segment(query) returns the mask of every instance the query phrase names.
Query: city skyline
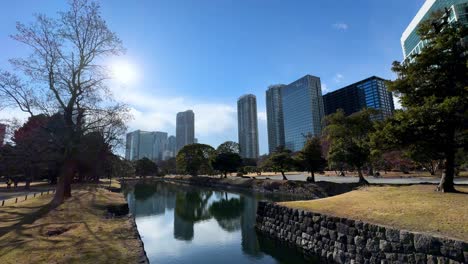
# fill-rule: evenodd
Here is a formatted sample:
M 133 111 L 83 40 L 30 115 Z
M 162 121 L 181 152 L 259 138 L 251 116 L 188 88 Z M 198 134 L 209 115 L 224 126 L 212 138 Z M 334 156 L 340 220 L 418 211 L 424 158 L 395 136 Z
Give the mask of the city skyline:
M 140 129 L 148 131 L 175 131 L 175 113 L 185 109 L 193 109 L 198 118 L 196 124 L 196 136 L 201 142 L 216 146 L 225 141 L 231 140 L 236 141 L 237 136 L 236 99 L 240 94 L 251 93 L 257 97 L 260 154 L 268 152 L 265 90 L 269 85 L 295 79 L 309 73 L 319 76 L 323 83 L 324 93 L 337 89 L 373 74 L 389 79 L 395 78 L 390 69 L 392 60 L 402 60 L 400 41 L 401 34 L 425 1 L 420 0 L 408 1 L 399 0 L 377 4 L 372 1 L 342 3 L 338 9 L 333 3 L 314 3 L 300 0 L 293 5 L 284 6 L 278 1 L 252 3 L 246 2 L 236 4 L 220 2 L 215 5 L 208 3 L 188 4 L 183 5 L 177 1 L 146 1 L 113 5 L 111 1 L 103 0 L 101 4 L 104 18 L 121 38 L 127 50 L 127 55 L 116 59 L 119 64 L 135 68 L 134 80 L 126 83 L 116 83 L 110 87 L 118 99 L 128 104 L 134 117 L 129 123 L 129 131 Z M 50 2 L 40 3 L 28 0 L 20 0 L 14 4 L 5 3 L 6 14 L 0 18 L 0 40 L 5 51 L 0 56 L 0 62 L 8 66 L 7 59 L 25 54 L 8 36 L 14 33 L 15 21 L 30 22 L 32 13 L 43 13 L 54 16 L 57 10 L 65 9 L 66 2 Z M 17 111 L 3 110 L 0 118 L 15 116 L 24 119 L 25 115 Z M 307 19 L 309 11 L 327 15 L 313 23 Z M 183 19 L 175 19 L 180 11 L 184 15 Z M 233 15 L 243 17 L 241 21 L 233 20 Z M 254 36 L 256 41 L 245 41 Z M 153 16 L 145 16 L 146 12 L 151 12 Z M 195 45 L 185 45 L 181 43 L 195 43 Z M 328 41 L 317 41 L 323 38 Z

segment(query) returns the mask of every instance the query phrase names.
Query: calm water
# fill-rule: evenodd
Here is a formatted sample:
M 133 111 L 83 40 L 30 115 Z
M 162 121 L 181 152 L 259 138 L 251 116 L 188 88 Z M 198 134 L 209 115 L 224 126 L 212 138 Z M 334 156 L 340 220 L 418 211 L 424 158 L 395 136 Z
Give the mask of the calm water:
M 274 241 L 262 235 L 256 233 L 254 228 L 256 215 L 257 200 L 285 200 L 285 197 L 268 197 L 255 194 L 229 192 L 220 190 L 158 182 L 145 184 L 141 183 L 126 192 L 131 213 L 135 215 L 139 232 L 142 237 L 148 257 L 151 263 L 171 264 L 180 263 L 221 263 L 225 264 L 254 263 L 318 263 L 314 260 L 305 258 L 299 251 Z

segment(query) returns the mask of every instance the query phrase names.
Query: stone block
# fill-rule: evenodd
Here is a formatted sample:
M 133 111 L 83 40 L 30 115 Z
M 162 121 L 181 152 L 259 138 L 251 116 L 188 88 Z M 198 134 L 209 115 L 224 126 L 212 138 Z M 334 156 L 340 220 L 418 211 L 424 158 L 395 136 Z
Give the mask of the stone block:
M 386 228 L 385 235 L 386 239 L 391 242 L 399 242 L 400 240 L 400 231 L 398 230 L 388 228 L 387 230 Z
M 320 235 L 324 237 L 328 237 L 328 229 L 327 229 L 323 227 L 321 227 L 320 230 Z
M 424 264 L 428 261 L 427 260 L 426 254 L 420 253 L 415 253 L 414 256 L 415 258 L 415 262 L 418 264 Z
M 429 264 L 437 264 L 437 258 L 435 256 L 431 255 L 427 255 L 426 258 L 426 263 Z
M 336 240 L 337 241 L 341 243 L 347 243 L 347 236 L 345 234 L 341 233 L 337 233 Z
M 336 226 L 336 230 L 341 233 L 346 234 L 348 234 L 348 226 L 346 224 L 342 223 L 337 223 Z
M 403 230 L 401 230 L 400 233 L 399 238 L 402 243 L 413 243 L 413 234 L 407 231 Z
M 315 223 L 317 223 L 321 221 L 321 217 L 319 215 L 315 215 L 312 217 L 312 221 Z
M 333 259 L 331 259 L 337 263 L 342 264 L 346 263 L 345 262 L 345 255 L 343 251 L 341 250 L 334 250 L 333 255 Z
M 352 236 L 354 236 L 358 235 L 356 228 L 352 227 L 348 228 L 348 234 Z
M 415 250 L 419 253 L 423 253 L 439 255 L 440 253 L 440 248 L 441 244 L 440 241 L 429 235 L 423 234 L 421 234 L 417 233 L 419 234 L 414 234 L 414 238 L 413 242 Z
M 392 248 L 390 242 L 389 242 L 385 240 L 380 240 L 379 243 L 379 247 L 380 251 L 385 252 L 390 252 Z
M 347 245 L 347 251 L 352 254 L 355 254 L 356 252 L 356 246 L 352 245 Z
M 366 250 L 369 252 L 378 252 L 379 250 L 379 241 L 376 239 L 368 239 L 366 245 Z
M 437 263 L 440 264 L 449 264 L 449 262 L 448 258 L 440 256 L 438 256 L 437 259 Z
M 366 243 L 366 240 L 363 238 L 365 237 L 357 236 L 354 238 L 354 242 L 357 247 L 364 247 Z

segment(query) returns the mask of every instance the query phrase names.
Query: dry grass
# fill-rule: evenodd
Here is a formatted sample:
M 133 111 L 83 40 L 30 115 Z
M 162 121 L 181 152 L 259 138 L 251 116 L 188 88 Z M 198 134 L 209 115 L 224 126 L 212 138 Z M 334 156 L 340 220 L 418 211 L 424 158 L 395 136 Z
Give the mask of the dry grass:
M 100 179 L 99 182 L 103 187 L 117 188 L 121 188 L 121 184 L 120 183 L 117 179 L 110 179 L 112 180 L 106 179 Z
M 443 193 L 435 192 L 433 185 L 412 185 L 414 186 L 394 187 L 365 187 L 355 191 L 332 197 L 316 200 L 279 203 L 285 206 L 307 210 L 319 213 L 365 221 L 373 223 L 396 227 L 408 230 L 426 232 L 451 237 L 468 241 L 468 187 L 457 187 L 462 193 Z
M 122 195 L 95 188 L 83 188 L 73 192 L 73 197 L 58 207 L 53 209 L 49 204 L 51 195 L 25 201 L 16 205 L 0 208 L 0 263 L 136 263 L 138 259 L 139 248 L 128 217 L 107 219 L 105 215 L 107 205 L 125 202 Z M 50 236 L 51 232 L 63 233 Z

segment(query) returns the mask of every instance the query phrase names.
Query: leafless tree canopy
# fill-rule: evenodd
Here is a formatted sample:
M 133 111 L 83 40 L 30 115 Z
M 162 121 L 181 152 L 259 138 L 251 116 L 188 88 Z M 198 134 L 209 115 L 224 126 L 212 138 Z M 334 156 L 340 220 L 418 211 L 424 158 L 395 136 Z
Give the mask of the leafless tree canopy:
M 100 6 L 92 0 L 70 0 L 68 11 L 58 13 L 57 17 L 52 18 L 44 15 L 36 15 L 34 22 L 29 24 L 17 23 L 17 33 L 12 38 L 28 47 L 31 52 L 29 56 L 22 58 L 15 58 L 10 61 L 16 72 L 0 71 L 0 108 L 16 106 L 30 115 L 45 114 L 49 116 L 59 113 L 63 118 L 64 126 L 61 131 L 63 146 L 63 161 L 54 200 L 57 204 L 63 202 L 64 198 L 71 196 L 71 184 L 74 174 L 77 169 L 77 161 L 80 151 L 79 147 L 81 138 L 89 132 L 99 132 L 110 146 L 115 146 L 119 144 L 126 129 L 125 123 L 129 117 L 128 106 L 114 101 L 106 83 L 110 77 L 110 72 L 105 64 L 107 58 L 122 54 L 124 50 L 122 43 L 115 33 L 110 30 L 100 13 Z
M 30 48 L 31 54 L 25 58 L 16 58 L 9 60 L 15 69 L 15 73 L 0 71 L 0 107 L 7 107 L 16 106 L 23 111 L 33 115 L 40 113 L 51 115 L 58 112 L 62 113 L 68 126 L 76 133 L 81 134 L 91 131 L 100 131 L 105 134 L 106 138 L 115 142 L 119 138 L 118 134 L 125 130 L 125 121 L 129 118 L 127 107 L 112 100 L 112 96 L 106 84 L 111 75 L 108 69 L 104 64 L 105 59 L 111 56 L 123 54 L 124 50 L 122 43 L 115 33 L 110 30 L 100 14 L 100 7 L 96 2 L 85 0 L 75 0 L 70 2 L 70 10 L 58 13 L 58 18 L 51 18 L 44 15 L 35 15 L 36 20 L 30 24 L 17 23 L 17 33 L 11 37 Z

